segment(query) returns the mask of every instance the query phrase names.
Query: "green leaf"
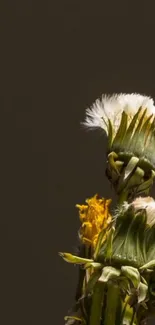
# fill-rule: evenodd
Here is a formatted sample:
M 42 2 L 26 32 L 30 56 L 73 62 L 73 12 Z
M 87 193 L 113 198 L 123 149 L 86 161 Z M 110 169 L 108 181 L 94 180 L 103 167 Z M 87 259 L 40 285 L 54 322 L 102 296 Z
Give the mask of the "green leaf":
M 107 266 L 105 267 L 104 267 L 101 275 L 99 279 L 100 282 L 107 282 L 112 279 L 114 279 L 120 276 L 121 272 L 120 270 L 115 268 L 111 266 Z
M 146 299 L 147 294 L 148 290 L 148 286 L 145 284 L 141 282 L 140 282 L 138 290 L 138 303 L 140 303 Z
M 63 259 L 69 263 L 76 264 L 84 264 L 93 262 L 93 260 L 91 259 L 87 259 L 76 256 L 69 253 L 65 253 L 59 252 L 59 254 Z
M 128 115 L 124 112 L 123 111 L 122 116 L 119 128 L 114 139 L 112 144 L 112 148 L 115 150 L 116 148 L 116 150 L 121 147 L 121 142 L 122 142 L 125 135 L 127 129 L 127 125 Z
M 123 266 L 122 265 L 121 270 L 122 275 L 126 276 L 129 280 L 130 278 L 130 280 L 135 288 L 138 288 L 140 283 L 140 276 L 139 271 L 135 268 L 131 266 Z

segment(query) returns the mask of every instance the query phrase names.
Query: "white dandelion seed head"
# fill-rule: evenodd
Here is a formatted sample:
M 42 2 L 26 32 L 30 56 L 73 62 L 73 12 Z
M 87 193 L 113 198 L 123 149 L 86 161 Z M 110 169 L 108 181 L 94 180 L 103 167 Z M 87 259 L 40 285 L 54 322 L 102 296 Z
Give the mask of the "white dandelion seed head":
M 100 101 L 98 98 L 93 105 L 89 108 L 86 111 L 86 116 L 85 120 L 84 125 L 89 128 L 100 128 L 104 129 L 107 134 L 108 132 L 108 119 L 110 119 L 114 127 L 114 128 L 118 129 L 120 123 L 121 117 L 123 110 L 119 102 L 118 101 L 118 95 L 106 96 L 108 95 L 103 95 Z
M 147 219 L 147 223 L 150 227 L 154 225 L 155 223 L 155 200 L 151 197 L 137 197 L 133 202 L 129 203 L 126 201 L 124 202 L 120 208 L 118 208 L 118 216 L 121 210 L 121 213 L 123 213 L 127 211 L 130 207 L 133 207 L 135 212 L 135 213 L 141 210 L 145 210 L 146 212 Z
M 122 94 L 115 94 L 111 96 L 103 95 L 100 101 L 98 98 L 95 103 L 91 107 L 86 110 L 86 116 L 85 120 L 83 124 L 89 128 L 103 128 L 108 135 L 108 119 L 110 119 L 114 129 L 115 134 L 116 133 L 120 124 L 121 118 L 123 111 L 127 113 L 131 118 L 135 115 L 140 107 L 147 109 L 146 115 L 155 115 L 155 108 L 154 103 L 152 98 L 138 94 L 134 93 L 130 94 L 126 94 L 120 93 Z
M 146 114 L 148 115 L 155 114 L 155 108 L 154 104 L 153 99 L 147 96 L 140 95 L 140 94 L 133 93 L 131 94 L 122 94 L 118 95 L 118 100 L 121 104 L 123 108 L 123 109 L 127 114 L 131 116 L 135 115 L 140 107 L 144 108 L 142 109 L 147 109 L 147 110 Z
M 137 211 L 141 209 L 145 209 L 146 211 L 147 219 L 147 223 L 150 227 L 151 226 L 155 224 L 155 200 L 151 197 L 139 197 L 135 199 L 131 204 L 134 208 L 136 212 Z

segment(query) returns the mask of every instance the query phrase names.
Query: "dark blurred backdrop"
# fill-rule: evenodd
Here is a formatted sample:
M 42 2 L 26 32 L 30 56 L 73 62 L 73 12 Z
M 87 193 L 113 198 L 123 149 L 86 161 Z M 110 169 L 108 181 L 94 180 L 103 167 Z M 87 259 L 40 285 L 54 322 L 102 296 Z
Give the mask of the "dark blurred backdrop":
M 77 238 L 77 231 L 80 225 L 75 203 L 84 203 L 84 199 L 97 193 L 103 196 L 115 198 L 110 186 L 104 175 L 106 140 L 99 132 L 85 132 L 79 124 L 84 118 L 85 110 L 98 97 L 103 93 L 124 92 L 138 92 L 155 97 L 155 58 L 154 39 L 155 25 L 153 1 L 109 0 L 98 1 L 66 0 L 60 1 L 46 0 L 42 1 L 24 0 L 0 0 L 0 98 L 1 166 L 0 181 L 1 187 L 0 218 L 0 320 L 2 325 L 12 324 L 21 325 L 59 325 L 64 324 L 63 318 L 72 304 L 77 280 L 77 269 L 62 261 L 58 255 L 58 251 L 76 252 Z

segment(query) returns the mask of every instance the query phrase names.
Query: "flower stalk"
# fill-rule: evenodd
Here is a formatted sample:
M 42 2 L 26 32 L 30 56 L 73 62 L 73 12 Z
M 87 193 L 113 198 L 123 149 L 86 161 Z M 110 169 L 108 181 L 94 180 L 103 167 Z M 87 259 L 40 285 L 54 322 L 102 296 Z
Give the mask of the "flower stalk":
M 117 284 L 109 282 L 108 285 L 107 294 L 107 298 L 105 312 L 104 325 L 115 325 L 120 324 L 121 316 L 121 310 L 120 305 L 121 307 L 120 294 L 120 290 Z M 93 325 L 95 325 L 94 323 Z
M 101 324 L 102 310 L 104 302 L 104 297 L 105 297 L 104 293 L 105 287 L 104 283 L 103 283 L 99 281 L 95 284 L 92 300 L 90 316 L 90 320 L 89 325 L 99 325 Z

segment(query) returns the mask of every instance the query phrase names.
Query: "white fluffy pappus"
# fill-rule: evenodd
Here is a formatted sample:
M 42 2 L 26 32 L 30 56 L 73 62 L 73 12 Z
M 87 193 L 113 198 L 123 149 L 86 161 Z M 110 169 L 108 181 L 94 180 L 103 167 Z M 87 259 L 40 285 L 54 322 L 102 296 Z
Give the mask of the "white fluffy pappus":
M 133 206 L 135 211 L 136 212 L 137 212 L 142 209 L 146 210 L 147 219 L 147 223 L 150 227 L 154 225 L 155 223 L 155 200 L 151 197 L 137 197 L 133 202 L 129 204 L 126 202 L 124 202 L 123 207 L 126 211 L 130 206 Z
M 134 93 L 130 94 L 125 94 L 121 93 L 119 94 L 115 94 L 111 96 L 103 95 L 102 96 L 101 100 L 97 99 L 93 105 L 90 108 L 86 109 L 86 115 L 85 120 L 83 124 L 89 128 L 102 128 L 108 135 L 108 119 L 110 119 L 113 126 L 116 133 L 120 124 L 121 118 L 123 111 L 127 113 L 129 117 L 133 117 L 137 112 L 140 107 L 147 109 L 146 116 L 155 115 L 155 108 L 153 98 Z

